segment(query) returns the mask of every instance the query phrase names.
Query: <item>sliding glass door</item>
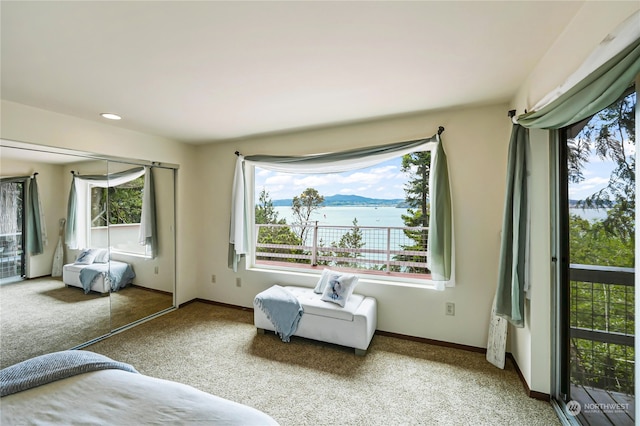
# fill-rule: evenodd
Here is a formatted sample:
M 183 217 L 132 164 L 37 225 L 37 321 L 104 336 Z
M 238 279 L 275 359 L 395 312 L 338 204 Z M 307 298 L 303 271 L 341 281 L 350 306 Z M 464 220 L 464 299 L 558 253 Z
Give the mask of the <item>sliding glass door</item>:
M 19 278 L 25 276 L 25 259 L 24 252 L 25 242 L 23 230 L 25 229 L 24 219 L 25 215 L 26 184 L 24 180 L 7 179 L 0 182 L 0 280 L 10 280 Z
M 633 425 L 635 421 L 635 269 L 635 123 L 636 91 L 630 88 L 621 99 L 592 117 L 561 130 L 558 137 L 557 194 L 557 266 L 555 360 L 555 397 L 570 420 L 587 425 Z

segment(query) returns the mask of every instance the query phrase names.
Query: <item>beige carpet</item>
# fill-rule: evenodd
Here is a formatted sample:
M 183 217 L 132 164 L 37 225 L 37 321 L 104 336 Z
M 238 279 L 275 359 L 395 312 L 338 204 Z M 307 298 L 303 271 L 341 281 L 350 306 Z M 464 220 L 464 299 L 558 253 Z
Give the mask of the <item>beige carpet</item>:
M 111 330 L 158 312 L 172 305 L 172 295 L 149 291 L 136 287 L 127 287 L 109 297 L 94 293 L 85 294 L 81 288 L 66 287 L 61 280 L 50 278 L 39 278 L 30 280 L 14 282 L 0 285 L 0 369 L 20 361 L 45 353 L 68 349 L 80 345 L 110 332 Z
M 436 346 L 384 336 L 375 335 L 366 357 L 356 357 L 350 349 L 294 337 L 290 343 L 282 343 L 275 334 L 258 335 L 252 323 L 253 312 L 196 302 L 85 348 L 131 364 L 143 374 L 181 382 L 222 397 L 255 407 L 267 413 L 283 425 L 559 425 L 551 404 L 529 398 L 510 361 L 505 370 L 499 370 L 488 363 L 483 354 Z

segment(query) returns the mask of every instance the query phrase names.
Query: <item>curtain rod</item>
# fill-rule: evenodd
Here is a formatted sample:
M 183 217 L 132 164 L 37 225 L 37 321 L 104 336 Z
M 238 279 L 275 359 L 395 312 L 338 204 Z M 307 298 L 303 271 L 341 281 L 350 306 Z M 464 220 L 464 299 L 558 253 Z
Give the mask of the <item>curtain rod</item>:
M 515 117 L 516 113 L 516 110 L 514 109 L 508 111 L 508 117 L 511 118 Z M 524 114 L 527 114 L 527 109 L 525 109 L 524 112 Z
M 437 134 L 440 135 L 445 131 L 445 128 L 443 126 L 439 126 L 438 129 Z M 235 153 L 236 156 L 240 156 L 241 155 L 239 151 L 236 150 Z M 514 109 L 514 113 L 515 115 L 515 111 Z

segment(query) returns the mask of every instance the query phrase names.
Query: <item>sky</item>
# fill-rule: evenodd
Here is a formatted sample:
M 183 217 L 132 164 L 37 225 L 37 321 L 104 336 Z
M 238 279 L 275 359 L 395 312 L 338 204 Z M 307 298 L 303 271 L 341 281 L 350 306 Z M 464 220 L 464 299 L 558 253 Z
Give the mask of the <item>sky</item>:
M 274 172 L 262 169 L 256 168 L 255 181 L 256 197 L 262 189 L 266 188 L 272 200 L 289 199 L 301 194 L 305 189 L 311 187 L 317 189 L 322 196 L 329 196 L 339 194 L 359 195 L 371 198 L 390 199 L 405 199 L 404 184 L 409 178 L 408 174 L 401 172 L 401 158 L 399 157 L 366 169 L 338 174 L 302 174 L 298 175 Z M 578 184 L 570 182 L 569 189 L 569 198 L 575 200 L 582 200 L 607 186 L 614 165 L 611 160 L 602 160 L 592 152 L 583 171 L 584 180 Z M 635 146 L 628 142 L 624 144 L 626 152 L 630 154 L 635 154 Z
M 615 167 L 615 163 L 609 159 L 602 160 L 594 153 L 592 146 L 592 151 L 586 164 L 583 170 L 584 180 L 579 183 L 569 183 L 569 198 L 573 200 L 582 200 L 608 185 L 611 174 Z M 628 157 L 635 154 L 635 145 L 628 140 L 624 140 L 624 149 Z
M 255 188 L 257 193 L 266 188 L 272 200 L 285 199 L 290 199 L 301 194 L 307 188 L 314 188 L 324 197 L 338 194 L 349 195 L 358 195 L 371 198 L 388 199 L 404 199 L 404 184 L 408 179 L 408 175 L 401 171 L 401 156 L 368 168 L 337 174 L 292 174 L 275 172 L 257 168 L 255 174 Z

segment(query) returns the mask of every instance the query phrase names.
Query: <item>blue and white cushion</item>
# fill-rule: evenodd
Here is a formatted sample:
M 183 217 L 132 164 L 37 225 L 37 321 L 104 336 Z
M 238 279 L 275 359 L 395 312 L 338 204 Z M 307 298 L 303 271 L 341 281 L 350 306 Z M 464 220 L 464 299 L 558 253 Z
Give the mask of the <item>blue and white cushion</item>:
M 343 274 L 330 271 L 327 275 L 327 283 L 322 294 L 321 300 L 338 304 L 339 306 L 344 307 L 348 299 L 353 292 L 358 282 L 358 276 L 351 274 Z

